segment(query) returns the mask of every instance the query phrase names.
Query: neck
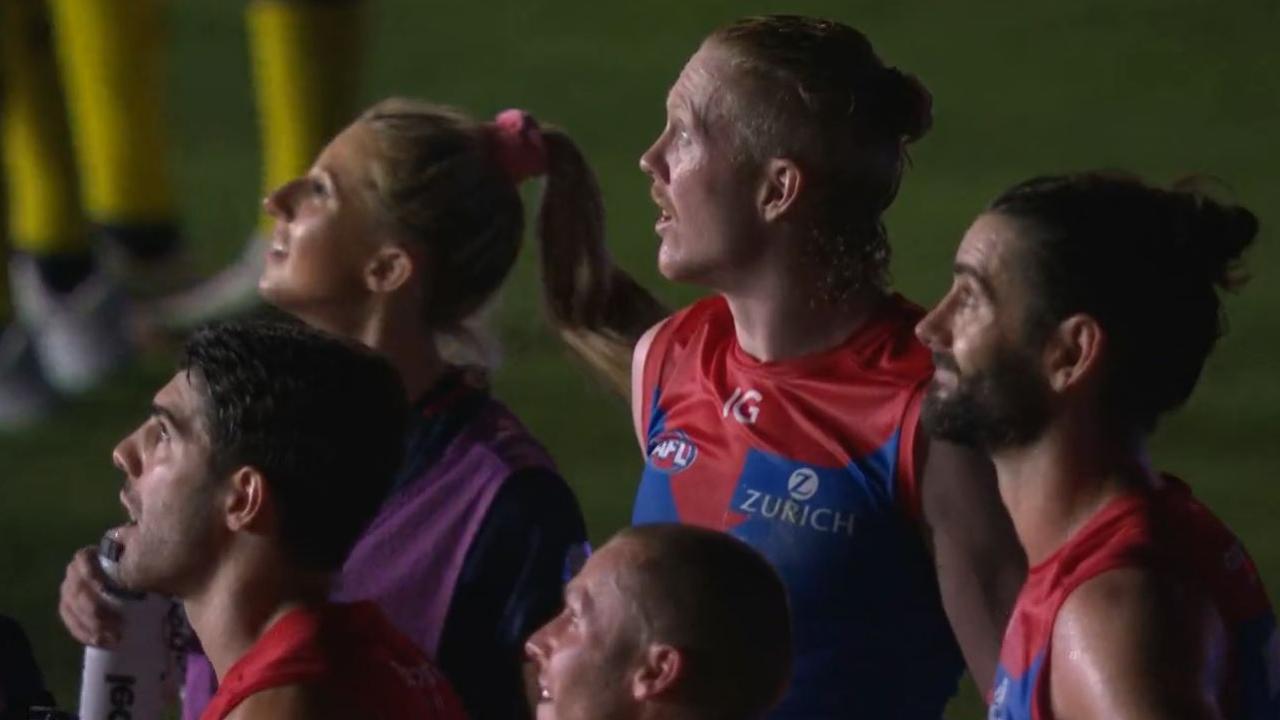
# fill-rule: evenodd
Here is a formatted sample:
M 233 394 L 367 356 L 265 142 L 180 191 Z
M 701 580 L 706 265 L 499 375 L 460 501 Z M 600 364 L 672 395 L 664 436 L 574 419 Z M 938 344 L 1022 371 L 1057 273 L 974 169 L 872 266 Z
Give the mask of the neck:
M 281 562 L 253 562 L 259 557 L 225 561 L 201 591 L 185 596 L 183 602 L 187 616 L 220 682 L 234 663 L 246 654 L 269 627 L 290 611 L 305 607 L 319 607 L 325 603 L 329 592 L 330 576 L 294 571 L 281 571 Z
M 701 720 L 706 714 L 673 702 L 665 702 L 653 700 L 646 703 L 639 715 L 639 720 Z
M 1126 491 L 1152 483 L 1152 476 L 1139 445 L 1118 441 L 1097 429 L 1099 424 L 1084 422 L 1061 422 L 1050 426 L 1037 441 L 1021 448 L 1002 450 L 993 454 L 1000 492 L 1031 565 L 1039 564 L 1063 545 L 1103 506 Z
M 752 357 L 765 362 L 786 360 L 822 352 L 841 344 L 863 326 L 885 294 L 877 289 L 868 290 L 840 304 L 832 304 L 816 299 L 810 285 L 793 281 L 760 282 L 745 290 L 724 293 L 734 320 L 738 344 Z M 800 291 L 797 286 L 804 286 L 807 291 Z
M 398 371 L 410 402 L 414 401 L 433 386 L 448 369 L 448 364 L 440 357 L 434 335 L 425 324 L 416 308 L 402 307 L 411 303 L 386 302 L 363 310 L 359 317 L 345 323 L 333 323 L 303 318 L 310 325 L 360 342 L 386 358 Z

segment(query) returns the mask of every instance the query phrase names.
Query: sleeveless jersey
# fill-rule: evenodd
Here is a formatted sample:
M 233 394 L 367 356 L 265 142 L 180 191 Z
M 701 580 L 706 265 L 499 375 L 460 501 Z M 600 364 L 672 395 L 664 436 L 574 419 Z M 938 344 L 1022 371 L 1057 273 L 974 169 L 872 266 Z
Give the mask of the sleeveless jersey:
M 465 716 L 447 682 L 414 644 L 393 628 L 374 603 L 364 602 L 349 604 L 331 604 L 319 609 L 297 609 L 278 619 L 228 671 L 211 703 L 205 710 L 201 720 L 222 720 L 247 698 L 259 692 L 284 686 L 322 684 L 358 717 L 391 720 L 397 718 L 421 718 L 425 720 L 462 720 Z
M 830 351 L 783 362 L 757 362 L 739 347 L 727 301 L 719 297 L 703 300 L 671 317 L 655 336 L 644 366 L 646 462 L 633 513 L 633 523 L 680 522 L 724 530 L 747 542 L 771 561 L 789 589 L 796 656 L 790 691 L 771 717 L 836 718 L 939 718 L 956 685 L 963 663 L 942 609 L 933 568 L 921 538 L 912 458 L 921 392 L 933 372 L 929 354 L 912 333 L 922 311 L 895 295 L 851 338 Z
M 1203 588 L 1219 613 L 1228 634 L 1227 681 L 1219 701 L 1225 718 L 1255 720 L 1280 718 L 1280 647 L 1273 613 L 1254 564 L 1235 536 L 1177 480 L 1168 477 L 1159 489 L 1121 496 L 1099 511 L 1058 550 L 1030 570 L 1007 627 L 992 692 L 990 720 L 1052 720 L 1048 662 L 1055 619 L 1066 598 L 1083 583 L 1107 571 L 1127 567 L 1152 567 L 1175 573 L 1188 587 Z

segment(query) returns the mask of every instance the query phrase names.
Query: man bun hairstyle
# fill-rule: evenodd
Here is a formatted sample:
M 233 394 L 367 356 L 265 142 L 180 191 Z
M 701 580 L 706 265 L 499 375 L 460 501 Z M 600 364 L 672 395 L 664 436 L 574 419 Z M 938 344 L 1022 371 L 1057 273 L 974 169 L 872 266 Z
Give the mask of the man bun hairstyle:
M 854 28 L 831 20 L 793 15 L 770 15 L 744 18 L 713 32 L 706 44 L 728 51 L 730 65 L 746 86 L 727 97 L 719 111 L 734 129 L 740 155 L 760 163 L 771 157 L 788 157 L 801 165 L 812 177 L 813 252 L 816 267 L 826 268 L 822 295 L 831 303 L 841 303 L 864 289 L 887 287 L 890 250 L 882 215 L 895 199 L 908 158 L 905 146 L 923 137 L 932 126 L 932 97 L 917 78 L 881 61 L 865 36 Z
M 1199 180 L 1180 182 L 1170 189 L 1151 187 L 1129 174 L 1099 171 L 1033 178 L 1003 192 L 988 209 L 1025 224 L 1026 280 L 1035 291 L 1028 318 L 1032 340 L 1038 344 L 1059 321 L 1075 313 L 1089 314 L 1100 324 L 1108 340 L 1103 394 L 1112 420 L 1145 433 L 1154 429 L 1159 416 L 1183 404 L 1196 384 L 1206 359 L 1225 329 L 1218 290 L 1238 290 L 1246 279 L 1239 266 L 1243 252 L 1254 242 L 1259 228 L 1256 216 L 1244 207 L 1216 201 L 1199 190 Z

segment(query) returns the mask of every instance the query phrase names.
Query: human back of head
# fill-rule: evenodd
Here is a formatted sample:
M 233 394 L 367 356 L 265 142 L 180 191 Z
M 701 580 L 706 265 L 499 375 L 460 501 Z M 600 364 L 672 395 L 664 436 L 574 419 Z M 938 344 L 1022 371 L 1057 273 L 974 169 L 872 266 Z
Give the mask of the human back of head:
M 1144 434 L 1153 430 L 1160 415 L 1183 404 L 1195 386 L 1206 359 L 1223 331 L 1219 289 L 1236 289 L 1244 280 L 1237 263 L 1258 232 L 1258 219 L 1247 209 L 1213 200 L 1185 183 L 1168 190 L 1149 186 L 1130 175 L 1090 171 L 1082 174 L 1033 178 L 1010 189 L 992 201 L 989 210 L 1014 219 L 1023 228 L 1024 280 L 1033 291 L 1027 312 L 1027 331 L 1037 345 L 1065 318 L 1078 313 L 1093 317 L 1105 336 L 1100 412 L 1116 430 Z
M 402 457 L 407 410 L 403 387 L 395 370 L 384 360 L 359 344 L 291 323 L 218 324 L 196 332 L 187 343 L 180 364 L 202 394 L 212 474 L 217 478 L 249 466 L 261 475 L 275 520 L 279 550 L 300 570 L 323 573 L 336 571 L 387 495 Z
M 664 644 L 678 649 L 683 658 L 683 676 L 674 689 L 675 701 L 693 711 L 693 717 L 728 720 L 760 717 L 780 700 L 789 682 L 792 661 L 791 626 L 785 587 L 776 572 L 758 552 L 728 534 L 686 525 L 654 524 L 623 529 L 611 542 L 626 547 L 630 560 L 620 573 L 619 586 L 630 598 L 637 615 L 641 645 Z
M 826 19 L 789 15 L 771 15 L 741 19 L 712 33 L 702 47 L 727 53 L 729 66 L 742 82 L 735 83 L 716 109 L 732 126 L 740 156 L 755 163 L 784 156 L 800 164 L 807 177 L 807 212 L 814 241 L 811 250 L 826 272 L 825 293 L 836 302 L 867 288 L 885 287 L 890 252 L 882 215 L 895 198 L 907 162 L 906 145 L 925 136 L 932 124 L 931 95 L 915 77 L 887 65 L 876 55 L 867 37 L 849 26 Z
M 586 235 L 596 239 L 603 236 L 603 208 L 596 181 L 575 143 L 559 128 L 541 125 L 524 111 L 506 110 L 492 122 L 476 120 L 453 108 L 402 98 L 389 98 L 369 108 L 357 121 L 372 129 L 377 149 L 370 165 L 373 189 L 398 229 L 412 239 L 426 257 L 424 320 L 433 331 L 456 331 L 491 299 L 511 270 L 519 253 L 524 227 L 524 209 L 518 189 L 523 180 L 544 175 L 547 179 L 539 215 L 539 232 Z

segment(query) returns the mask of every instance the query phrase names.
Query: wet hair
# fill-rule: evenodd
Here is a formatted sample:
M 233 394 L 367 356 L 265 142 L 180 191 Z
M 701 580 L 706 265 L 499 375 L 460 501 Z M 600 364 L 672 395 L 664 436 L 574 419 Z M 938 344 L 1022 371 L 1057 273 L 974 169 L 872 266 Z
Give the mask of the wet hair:
M 1258 233 L 1258 219 L 1244 207 L 1217 202 L 1195 189 L 1195 182 L 1183 182 L 1168 190 L 1146 185 L 1134 176 L 1111 172 L 1089 172 L 1078 174 L 1035 178 L 1012 187 L 994 200 L 988 209 L 1018 221 L 1025 228 L 1021 269 L 1034 297 L 1027 310 L 1028 336 L 1039 345 L 1060 321 L 1078 312 L 1097 320 L 1106 337 L 1103 397 L 1107 417 L 1120 428 L 1150 433 L 1160 415 L 1183 404 L 1196 384 L 1204 364 L 1224 328 L 1218 289 L 1236 289 L 1247 279 L 1239 270 L 1239 259 Z
M 524 178 L 513 178 L 500 158 L 492 123 L 477 121 L 452 108 L 403 98 L 391 98 L 375 104 L 357 120 L 372 130 L 378 150 L 370 165 L 375 192 L 400 229 L 428 252 L 430 293 L 425 297 L 424 320 L 433 331 L 465 335 L 464 324 L 491 299 L 511 271 L 520 251 L 524 226 L 524 209 L 517 185 Z M 603 236 L 603 207 L 596 181 L 581 152 L 567 134 L 553 126 L 540 127 L 546 154 L 546 182 L 539 213 L 538 233 Z
M 195 333 L 186 344 L 179 366 L 202 395 L 211 451 L 211 469 L 216 477 L 250 465 L 262 473 L 279 520 L 279 544 L 286 556 L 304 570 L 336 572 L 388 494 L 403 456 L 408 413 L 403 386 L 397 372 L 387 361 L 360 344 L 323 333 L 296 322 L 257 322 L 209 326 Z
M 884 64 L 862 33 L 836 21 L 792 15 L 772 15 L 744 18 L 711 33 L 706 45 L 728 51 L 730 66 L 744 82 L 736 92 L 724 93 L 717 109 L 733 129 L 739 154 L 758 163 L 773 157 L 787 157 L 799 163 L 812 177 L 813 252 L 820 267 L 826 268 L 824 295 L 830 302 L 840 302 L 865 289 L 886 287 L 890 250 L 882 216 L 896 196 L 907 161 L 906 145 L 925 136 L 932 124 L 932 96 L 914 76 Z
M 631 560 L 620 574 L 619 581 L 637 608 L 642 643 L 660 642 L 672 645 L 683 653 L 688 674 L 677 690 L 682 701 L 705 718 L 741 719 L 761 716 L 781 699 L 790 679 L 792 659 L 791 624 L 785 585 L 767 560 L 751 547 L 726 533 L 680 524 L 650 524 L 623 529 L 611 542 L 627 542 Z

